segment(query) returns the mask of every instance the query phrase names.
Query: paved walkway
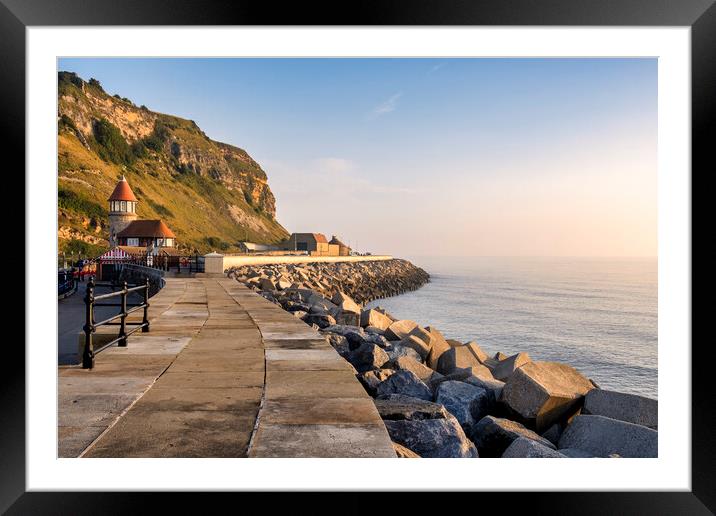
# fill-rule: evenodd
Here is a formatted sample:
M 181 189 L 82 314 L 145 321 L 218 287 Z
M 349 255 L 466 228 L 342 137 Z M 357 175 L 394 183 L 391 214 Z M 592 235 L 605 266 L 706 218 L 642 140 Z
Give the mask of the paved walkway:
M 224 278 L 168 279 L 165 288 L 150 300 L 151 333 L 132 335 L 127 348 L 112 348 L 98 355 L 95 369 L 60 368 L 59 389 L 59 457 L 395 457 L 388 434 L 371 400 L 355 377 L 349 364 L 315 331 L 290 314 L 233 280 Z

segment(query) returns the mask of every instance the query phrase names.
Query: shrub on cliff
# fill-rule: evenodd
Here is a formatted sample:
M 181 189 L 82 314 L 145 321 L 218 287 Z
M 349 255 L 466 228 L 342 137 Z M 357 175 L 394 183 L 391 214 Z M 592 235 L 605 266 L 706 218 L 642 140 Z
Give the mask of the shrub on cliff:
M 136 156 L 131 147 L 124 138 L 119 129 L 107 120 L 103 118 L 96 121 L 93 127 L 93 133 L 96 151 L 103 160 L 119 164 L 129 165 L 135 160 Z
M 206 243 L 213 249 L 227 250 L 231 246 L 226 242 L 222 241 L 220 238 L 211 236 L 205 238 Z
M 102 93 L 106 93 L 98 80 L 94 78 L 90 78 L 88 82 L 88 84 L 90 87 L 95 89 Z
M 59 244 L 60 244 L 59 252 L 68 255 L 79 254 L 79 256 L 96 257 L 107 251 L 107 245 L 101 245 L 93 244 L 77 239 L 73 239 L 69 240 L 60 240 Z
M 73 211 L 77 213 L 94 219 L 103 220 L 107 218 L 108 214 L 106 209 L 97 203 L 85 198 L 74 192 L 60 187 L 58 191 L 58 207 Z

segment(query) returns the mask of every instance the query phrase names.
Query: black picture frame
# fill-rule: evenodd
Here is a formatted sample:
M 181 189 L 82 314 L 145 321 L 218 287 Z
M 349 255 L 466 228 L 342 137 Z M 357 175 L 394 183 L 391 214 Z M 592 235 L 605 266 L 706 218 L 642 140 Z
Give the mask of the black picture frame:
M 54 0 L 0 0 L 0 68 L 4 80 L 0 81 L 0 101 L 6 149 L 24 149 L 25 125 L 25 31 L 28 26 L 149 25 L 414 25 L 687 26 L 691 27 L 692 118 L 692 192 L 704 194 L 703 182 L 715 168 L 709 161 L 716 127 L 716 7 L 713 0 L 495 0 L 491 1 L 429 0 L 288 3 L 279 7 L 270 2 L 251 1 L 149 0 Z M 709 344 L 692 338 L 692 490 L 688 492 L 594 492 L 480 493 L 480 506 L 487 502 L 507 503 L 510 511 L 522 511 L 537 514 L 711 514 L 716 511 L 714 416 L 714 390 L 711 378 L 712 361 L 702 358 Z M 179 507 L 184 512 L 191 507 L 184 494 L 63 493 L 25 492 L 25 356 L 23 348 L 6 346 L 5 356 L 13 365 L 2 369 L 0 435 L 0 510 L 9 514 L 73 514 L 138 513 L 150 510 L 150 502 L 159 500 L 166 512 Z M 714 303 L 692 303 L 692 335 L 697 335 L 693 316 L 701 312 L 701 322 Z M 357 512 L 365 501 L 360 494 L 352 494 L 341 512 Z M 712 281 L 706 273 L 692 291 L 712 292 Z M 705 269 L 694 258 L 697 244 L 692 242 L 692 273 Z M 713 238 L 709 236 L 704 256 L 715 256 Z M 16 152 L 17 166 L 24 170 L 24 153 Z M 259 502 L 271 509 L 274 502 L 264 495 Z M 315 494 L 300 494 L 313 507 Z M 699 224 L 692 203 L 694 228 Z M 24 193 L 24 181 L 17 185 Z M 700 188 L 693 189 L 695 177 Z M 78 491 L 83 483 L 78 479 Z

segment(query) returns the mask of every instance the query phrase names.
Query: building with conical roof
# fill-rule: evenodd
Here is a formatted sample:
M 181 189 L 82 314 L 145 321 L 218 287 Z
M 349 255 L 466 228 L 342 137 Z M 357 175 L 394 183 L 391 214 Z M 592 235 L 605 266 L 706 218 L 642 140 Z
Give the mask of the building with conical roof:
M 108 199 L 109 205 L 109 239 L 110 249 L 120 245 L 117 237 L 118 233 L 125 229 L 131 222 L 137 220 L 136 205 L 138 201 L 124 176 L 123 176 Z
M 139 220 L 136 211 L 138 201 L 126 179 L 123 175 L 108 199 L 109 205 L 109 237 L 110 249 L 118 246 L 129 247 L 140 247 L 145 248 L 151 246 L 161 248 L 173 248 L 176 244 L 176 237 L 169 227 L 161 220 Z

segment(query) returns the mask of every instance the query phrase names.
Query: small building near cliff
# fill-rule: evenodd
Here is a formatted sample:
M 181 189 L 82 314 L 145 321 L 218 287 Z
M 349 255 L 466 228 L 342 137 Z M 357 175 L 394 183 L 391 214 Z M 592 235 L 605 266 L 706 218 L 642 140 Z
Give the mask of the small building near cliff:
M 276 245 L 261 244 L 249 242 L 239 242 L 238 245 L 239 249 L 243 252 L 250 253 L 255 253 L 280 250 Z
M 329 243 L 329 246 L 334 245 L 338 245 L 338 256 L 349 256 L 351 252 L 351 248 L 345 244 L 334 235 L 333 236 Z
M 320 233 L 293 233 L 288 240 L 280 243 L 279 246 L 282 250 L 293 251 L 305 251 L 309 254 L 315 256 L 329 256 L 333 255 L 337 256 L 339 251 L 337 246 L 331 246 L 325 236 Z

